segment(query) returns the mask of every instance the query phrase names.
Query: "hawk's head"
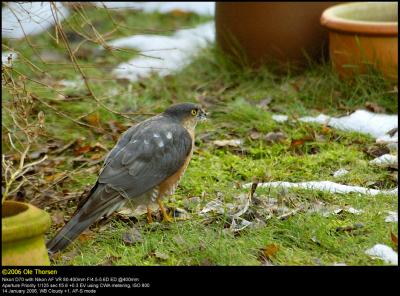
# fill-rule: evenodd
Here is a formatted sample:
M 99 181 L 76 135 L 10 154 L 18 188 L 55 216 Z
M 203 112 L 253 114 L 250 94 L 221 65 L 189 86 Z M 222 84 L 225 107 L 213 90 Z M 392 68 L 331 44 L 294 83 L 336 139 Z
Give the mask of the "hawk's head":
M 206 119 L 207 113 L 202 109 L 200 105 L 192 103 L 181 103 L 183 104 L 178 104 L 170 106 L 169 108 L 164 111 L 164 114 L 173 118 L 179 121 L 183 125 L 188 127 L 192 127 L 194 128 L 198 121 L 202 121 Z

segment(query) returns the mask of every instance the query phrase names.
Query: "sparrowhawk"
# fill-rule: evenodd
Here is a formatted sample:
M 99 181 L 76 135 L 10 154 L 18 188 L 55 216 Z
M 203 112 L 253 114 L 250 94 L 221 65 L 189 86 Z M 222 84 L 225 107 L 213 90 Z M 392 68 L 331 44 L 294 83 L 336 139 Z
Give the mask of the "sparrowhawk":
M 104 216 L 109 215 L 120 208 L 128 201 L 135 206 L 146 205 L 149 212 L 149 203 L 157 201 L 163 214 L 164 219 L 169 219 L 161 201 L 162 197 L 175 191 L 177 185 L 188 165 L 192 155 L 194 146 L 195 128 L 197 122 L 206 118 L 206 113 L 200 106 L 192 103 L 184 103 L 171 106 L 162 113 L 137 124 L 125 131 L 115 146 L 109 153 L 105 160 L 96 183 L 86 197 L 78 206 L 72 217 L 60 231 L 46 244 L 50 254 L 63 249 L 94 222 Z

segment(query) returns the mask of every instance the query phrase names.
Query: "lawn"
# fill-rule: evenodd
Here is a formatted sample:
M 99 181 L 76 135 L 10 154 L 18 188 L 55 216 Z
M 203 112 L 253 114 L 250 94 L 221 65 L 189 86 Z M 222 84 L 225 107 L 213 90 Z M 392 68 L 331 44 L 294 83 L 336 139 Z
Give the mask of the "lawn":
M 372 137 L 354 132 L 345 132 L 324 126 L 294 120 L 302 116 L 315 116 L 321 113 L 337 116 L 348 114 L 371 103 L 382 108 L 389 114 L 397 114 L 398 102 L 397 87 L 374 72 L 359 76 L 353 81 L 342 81 L 333 73 L 329 64 L 311 64 L 303 73 L 287 71 L 283 74 L 272 73 L 267 66 L 256 70 L 236 63 L 225 56 L 212 43 L 200 52 L 187 67 L 172 75 L 161 77 L 156 74 L 136 82 L 112 78 L 110 69 L 138 54 L 135 50 L 98 52 L 96 42 L 88 42 L 73 29 L 93 37 L 94 30 L 111 39 L 144 32 L 154 32 L 167 35 L 178 28 L 196 26 L 212 18 L 189 13 L 150 13 L 87 8 L 73 12 L 61 25 L 80 66 L 80 70 L 70 61 L 63 39 L 53 30 L 21 40 L 2 40 L 2 49 L 18 51 L 18 58 L 7 72 L 21 87 L 19 95 L 31 97 L 29 116 L 34 122 L 40 110 L 44 115 L 44 126 L 37 136 L 27 159 L 34 161 L 47 154 L 47 158 L 25 175 L 26 183 L 9 198 L 30 202 L 50 212 L 53 224 L 46 237 L 50 239 L 74 211 L 79 201 L 95 182 L 105 156 L 115 144 L 120 134 L 131 125 L 163 110 L 175 102 L 199 102 L 209 111 L 209 120 L 196 128 L 196 146 L 192 160 L 174 195 L 165 199 L 165 205 L 176 218 L 175 223 L 162 223 L 158 213 L 154 212 L 154 223 L 148 224 L 143 213 L 117 213 L 95 224 L 64 251 L 51 259 L 55 265 L 385 265 L 383 261 L 370 258 L 364 251 L 379 243 L 398 248 L 392 242 L 391 233 L 397 235 L 399 224 L 384 222 L 388 211 L 398 211 L 398 196 L 386 194 L 370 195 L 338 194 L 300 189 L 273 189 L 257 188 L 244 218 L 252 224 L 240 231 L 231 231 L 232 218 L 229 207 L 250 191 L 241 185 L 255 181 L 281 181 L 296 182 L 326 180 L 345 184 L 385 190 L 397 187 L 397 170 L 373 166 L 368 162 L 374 158 L 370 151 L 382 149 Z M 18 96 L 11 87 L 2 87 L 2 149 L 8 160 L 18 162 L 19 154 L 11 147 L 7 133 L 15 130 L 10 113 Z M 201 214 L 201 210 L 212 200 L 218 200 L 227 207 L 222 213 Z M 216 145 L 215 140 L 242 140 L 240 145 Z M 290 120 L 283 122 L 273 121 L 272 114 L 286 114 Z M 269 132 L 280 133 L 284 136 L 272 141 L 264 138 Z M 350 172 L 343 176 L 334 178 L 333 173 L 342 167 Z M 297 211 L 285 218 L 281 214 L 285 209 Z M 81 76 L 82 71 L 88 79 L 89 91 Z M 361 211 L 356 213 L 345 211 L 350 207 Z M 51 51 L 54 64 L 42 61 L 49 59 Z M 72 86 L 62 80 L 75 81 Z M 319 211 L 309 210 L 319 205 Z M 25 145 L 16 141 L 16 147 Z M 88 22 L 80 24 L 83 17 Z M 125 26 L 117 26 L 112 20 Z M 330 214 L 322 215 L 324 209 Z

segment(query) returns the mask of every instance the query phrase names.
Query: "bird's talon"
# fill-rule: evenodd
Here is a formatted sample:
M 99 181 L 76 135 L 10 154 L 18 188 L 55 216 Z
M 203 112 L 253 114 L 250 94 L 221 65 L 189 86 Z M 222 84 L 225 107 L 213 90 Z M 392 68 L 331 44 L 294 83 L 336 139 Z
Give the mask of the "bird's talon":
M 165 215 L 163 215 L 163 217 L 162 222 L 166 223 L 170 223 L 174 222 L 174 219 L 172 218 L 167 214 Z
M 147 209 L 147 223 L 149 224 L 153 223 L 152 214 L 151 210 L 148 206 Z

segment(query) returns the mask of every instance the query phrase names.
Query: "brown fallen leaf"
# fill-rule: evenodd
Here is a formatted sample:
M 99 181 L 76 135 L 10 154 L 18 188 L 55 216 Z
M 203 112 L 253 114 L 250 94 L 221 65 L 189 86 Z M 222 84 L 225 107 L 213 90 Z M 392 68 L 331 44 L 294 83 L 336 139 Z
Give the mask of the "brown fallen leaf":
M 373 102 L 367 102 L 366 101 L 365 106 L 369 111 L 376 113 L 385 113 L 386 109 Z
M 327 127 L 329 126 L 324 125 L 322 128 L 322 134 L 326 134 L 325 135 L 330 133 L 331 132 L 331 128 Z
M 268 245 L 261 249 L 260 248 L 258 259 L 265 265 L 272 265 L 271 260 L 276 254 L 278 252 L 279 248 L 279 246 L 275 244 L 268 244 Z
M 56 213 L 51 216 L 52 221 L 52 225 L 53 224 L 57 226 L 62 225 L 65 223 L 64 218 L 64 213 L 61 211 L 57 211 Z
M 75 156 L 79 156 L 88 152 L 91 151 L 92 147 L 91 145 L 83 145 L 85 146 L 80 146 L 75 148 L 74 151 Z
M 53 182 L 57 180 L 59 180 L 66 175 L 65 174 L 64 172 L 58 172 L 60 173 L 56 173 L 45 177 L 45 180 L 48 182 Z
M 86 230 L 82 233 L 79 235 L 78 240 L 82 242 L 85 242 L 92 238 L 93 238 L 94 234 L 90 229 L 88 229 Z
M 55 150 L 53 149 L 52 153 L 55 154 L 60 154 L 65 151 L 72 147 L 73 146 L 77 144 L 78 140 L 79 139 L 75 139 L 62 146 L 63 147 L 57 146 Z
M 310 136 L 306 136 L 306 137 L 299 139 L 292 139 L 290 146 L 293 147 L 303 146 L 306 142 L 314 141 L 314 138 Z
M 206 258 L 207 259 L 203 259 L 200 263 L 200 266 L 215 266 L 215 264 L 210 260 Z
M 107 124 L 112 133 L 118 135 L 118 136 L 127 129 L 126 128 L 126 127 L 119 122 L 114 120 L 107 122 Z
M 170 11 L 169 14 L 174 17 L 186 17 L 191 14 L 190 12 L 179 9 L 174 9 Z
M 398 247 L 398 237 L 392 232 L 390 233 L 391 237 L 391 240 L 394 245 L 397 251 Z
M 364 224 L 359 222 L 353 225 L 341 227 L 337 227 L 336 230 L 338 232 L 350 232 L 356 230 L 357 230 L 364 227 Z
M 93 154 L 90 158 L 92 160 L 98 160 L 102 158 L 103 158 L 104 154 L 105 153 L 97 153 Z

